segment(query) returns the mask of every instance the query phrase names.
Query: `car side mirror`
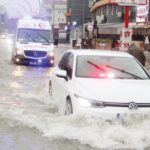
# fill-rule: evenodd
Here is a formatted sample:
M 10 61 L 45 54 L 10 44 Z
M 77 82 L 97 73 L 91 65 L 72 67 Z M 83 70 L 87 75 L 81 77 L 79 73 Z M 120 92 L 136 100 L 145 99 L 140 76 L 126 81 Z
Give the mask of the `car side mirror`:
M 63 78 L 67 81 L 68 81 L 67 72 L 68 71 L 62 70 L 57 70 L 55 74 L 56 74 L 57 77 L 62 78 Z

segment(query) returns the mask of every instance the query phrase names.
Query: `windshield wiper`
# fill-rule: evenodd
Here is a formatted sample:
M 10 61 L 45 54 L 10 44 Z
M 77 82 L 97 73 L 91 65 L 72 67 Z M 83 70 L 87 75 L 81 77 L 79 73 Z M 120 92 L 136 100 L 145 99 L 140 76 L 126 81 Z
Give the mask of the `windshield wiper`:
M 42 43 L 42 45 L 50 45 L 50 43 Z
M 36 42 L 29 33 L 25 32 L 28 36 L 30 39 L 31 37 L 32 42 Z
M 28 44 L 28 42 L 24 41 L 20 41 L 21 44 Z
M 93 66 L 99 70 L 101 70 L 105 72 L 106 70 L 94 63 L 90 61 L 87 61 L 87 63 Z
M 130 75 L 136 79 L 142 79 L 142 78 L 136 75 L 122 69 L 117 68 L 109 65 L 106 65 L 106 67 L 119 71 L 123 73 L 127 73 L 126 74 Z
M 47 44 L 48 42 L 49 45 L 50 43 L 50 41 L 45 37 L 38 32 L 34 31 L 35 32 L 39 35 L 41 36 L 39 37 L 42 37 L 47 43 L 43 43 L 43 44 Z

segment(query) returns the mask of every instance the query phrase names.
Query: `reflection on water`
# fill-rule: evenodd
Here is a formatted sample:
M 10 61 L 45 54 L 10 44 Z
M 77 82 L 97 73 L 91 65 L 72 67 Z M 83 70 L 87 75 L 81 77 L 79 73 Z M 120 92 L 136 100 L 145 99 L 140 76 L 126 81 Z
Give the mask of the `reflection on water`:
M 10 83 L 10 86 L 13 88 L 17 88 L 18 89 L 22 87 L 18 82 L 14 81 Z
M 52 68 L 47 68 L 49 67 L 44 68 L 35 66 L 30 66 L 16 65 L 18 66 L 14 66 L 14 71 L 13 69 L 12 75 L 16 76 L 17 77 L 25 77 L 29 78 L 38 77 L 50 77 L 51 71 Z
M 15 69 L 12 73 L 12 75 L 17 76 L 15 77 L 19 77 L 23 76 L 24 72 L 24 70 L 22 66 L 19 66 L 15 67 Z

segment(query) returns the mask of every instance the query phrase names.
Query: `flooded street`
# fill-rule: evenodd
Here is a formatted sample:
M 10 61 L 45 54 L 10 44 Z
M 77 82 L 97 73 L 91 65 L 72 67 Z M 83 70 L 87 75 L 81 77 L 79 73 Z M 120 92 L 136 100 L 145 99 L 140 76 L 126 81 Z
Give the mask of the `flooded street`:
M 0 149 L 5 150 L 75 150 L 92 150 L 125 148 L 134 149 L 134 148 L 143 149 L 149 145 L 150 145 L 150 115 L 138 115 L 125 116 L 123 121 L 115 118 L 111 120 L 106 120 L 99 116 L 85 116 L 81 114 L 81 116 L 60 116 L 57 112 L 57 108 L 53 100 L 49 96 L 48 89 L 48 85 L 51 73 L 52 68 L 41 68 L 30 66 L 18 66 L 11 63 L 11 51 L 5 43 L 1 41 L 0 66 L 1 70 L 0 71 L 0 141 Z M 56 49 L 57 62 L 65 49 Z
M 1 57 L 0 64 L 1 71 L 0 72 L 0 80 L 1 88 L 0 95 L 1 95 L 0 104 L 0 149 L 7 150 L 30 150 L 58 150 L 62 149 L 63 150 L 70 149 L 74 150 L 78 149 L 82 150 L 86 149 L 93 150 L 90 146 L 83 145 L 73 139 L 67 139 L 59 137 L 57 138 L 53 132 L 49 138 L 49 133 L 54 131 L 48 131 L 51 127 L 55 129 L 56 125 L 53 121 L 53 118 L 58 124 L 60 119 L 57 120 L 57 108 L 53 103 L 49 96 L 48 89 L 48 85 L 50 77 L 51 69 L 47 67 L 45 68 L 40 68 L 32 66 L 27 67 L 25 66 L 18 66 L 11 63 L 11 45 L 6 45 L 4 40 L 0 42 L 2 44 L 0 56 Z M 55 131 L 57 136 L 59 131 Z M 58 56 L 57 59 L 58 60 L 60 56 Z M 63 131 L 63 125 L 62 128 Z

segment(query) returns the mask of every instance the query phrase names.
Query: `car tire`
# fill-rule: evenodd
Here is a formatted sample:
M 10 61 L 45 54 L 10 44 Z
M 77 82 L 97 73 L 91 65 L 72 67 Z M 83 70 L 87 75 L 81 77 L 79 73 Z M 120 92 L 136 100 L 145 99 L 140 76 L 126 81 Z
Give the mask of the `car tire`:
M 52 98 L 53 93 L 52 92 L 52 81 L 50 79 L 49 84 L 49 93 Z
M 67 100 L 66 102 L 65 115 L 69 115 L 74 113 L 73 112 L 72 104 L 71 100 Z

